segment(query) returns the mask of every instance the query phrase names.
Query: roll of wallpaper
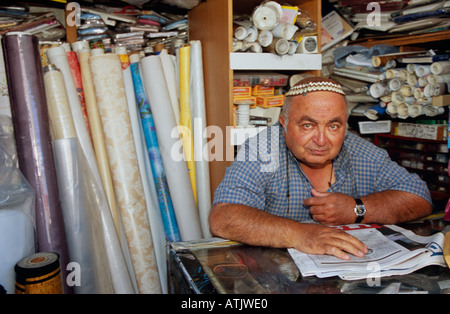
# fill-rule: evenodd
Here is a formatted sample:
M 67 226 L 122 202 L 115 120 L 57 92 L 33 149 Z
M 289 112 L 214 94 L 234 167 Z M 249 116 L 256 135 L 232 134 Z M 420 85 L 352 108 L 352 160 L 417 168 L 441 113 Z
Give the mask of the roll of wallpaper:
M 75 138 L 77 137 L 68 99 L 64 83 L 64 78 L 58 68 L 52 64 L 51 64 L 44 67 L 44 80 L 50 123 L 50 128 L 52 136 L 52 139 Z
M 437 83 L 435 84 L 427 84 L 424 89 L 424 96 L 426 97 L 430 97 L 442 95 L 448 92 L 447 89 L 447 87 L 445 83 Z
M 371 85 L 369 89 L 370 95 L 375 98 L 378 98 L 391 94 L 392 91 L 391 91 L 387 85 L 382 83 L 383 82 L 376 82 Z
M 427 78 L 427 79 L 430 84 L 443 83 L 447 84 L 448 86 L 450 83 L 450 74 L 442 74 L 437 75 L 429 75 Z
M 169 242 L 176 242 L 181 240 L 176 219 L 165 172 L 160 152 L 152 113 L 144 89 L 141 77 L 138 60 L 131 60 L 131 70 L 134 86 L 136 99 L 139 105 L 140 118 L 142 123 L 143 132 L 145 137 L 147 151 L 151 162 L 152 175 L 157 193 L 159 207 L 163 221 L 166 236 Z
M 177 64 L 176 57 L 163 51 L 160 55 L 161 61 L 163 67 L 164 75 L 166 82 L 174 115 L 177 126 L 180 122 L 180 114 L 179 93 L 179 87 L 177 81 L 178 81 L 177 74 Z
M 128 107 L 133 137 L 135 144 L 137 159 L 145 197 L 146 206 L 154 248 L 154 253 L 157 263 L 161 286 L 165 284 L 167 280 L 167 274 L 161 272 L 164 270 L 163 266 L 166 262 L 165 244 L 166 245 L 164 233 L 161 228 L 162 224 L 162 220 L 154 193 L 150 190 L 155 186 L 150 184 L 150 180 L 154 180 L 150 171 L 149 158 L 145 157 L 146 151 L 145 140 L 142 131 L 142 126 L 138 110 L 138 106 L 135 93 L 133 80 L 131 72 L 129 57 L 125 49 L 116 49 L 116 53 L 120 53 L 122 65 L 122 71 Z
M 86 127 L 88 134 L 91 134 L 89 122 L 87 112 L 85 99 L 80 66 L 78 59 L 77 53 L 74 51 L 68 51 L 66 53 L 69 66 L 72 76 L 77 94 L 79 99 L 84 120 L 86 124 Z
M 38 41 L 37 37 L 22 33 L 10 33 L 2 39 L 11 105 L 19 163 L 20 169 L 36 193 L 36 211 L 37 251 L 52 251 L 60 255 L 64 279 L 67 274 L 65 268 L 69 262 L 69 257 L 58 190 L 56 173 L 53 153 L 51 147 L 51 140 L 48 113 Z M 71 293 L 72 289 L 66 284 L 64 288 L 65 293 Z
M 85 49 L 79 51 L 79 57 L 86 104 L 86 108 L 91 130 L 91 136 L 99 172 L 111 212 L 112 217 L 114 221 L 115 227 L 118 234 L 120 233 L 119 216 L 111 173 L 109 165 L 105 142 L 103 134 L 102 124 L 98 109 L 89 63 L 90 51 Z
M 160 150 L 165 170 L 180 233 L 182 241 L 194 240 L 202 238 L 202 234 L 199 217 L 193 194 L 186 163 L 183 159 L 172 157 L 172 149 L 179 147 L 180 137 L 175 137 L 171 134 L 177 134 L 177 127 L 173 114 L 167 105 L 170 101 L 166 83 L 162 78 L 164 74 L 159 56 L 149 56 L 141 59 L 142 74 L 144 87 L 154 118 Z
M 193 126 L 194 146 L 194 155 L 196 172 L 197 192 L 197 205 L 204 238 L 211 237 L 208 218 L 210 213 L 211 203 L 210 177 L 209 164 L 209 156 L 204 156 L 205 149 L 207 146 L 207 141 L 204 132 L 206 132 L 206 114 L 205 99 L 204 82 L 202 58 L 202 46 L 200 41 L 190 41 L 191 49 L 191 72 L 190 76 L 191 96 L 191 105 L 194 124 Z
M 143 197 L 144 193 L 137 160 L 124 84 L 119 54 L 105 54 L 90 57 L 90 66 L 97 98 L 97 102 L 102 122 L 106 145 L 116 193 L 118 204 L 124 227 L 129 250 L 138 288 L 140 293 L 157 293 L 161 291 L 148 216 L 146 209 L 146 203 Z
M 261 31 L 258 36 L 258 43 L 259 43 L 261 47 L 267 47 L 272 43 L 274 35 L 273 34 L 271 31 L 265 30 L 267 31 Z
M 85 94 L 87 114 L 89 118 L 93 143 L 95 150 L 95 155 L 91 155 L 88 159 L 92 169 L 90 179 L 92 180 L 90 186 L 97 186 L 98 201 L 104 229 L 104 234 L 106 249 L 108 256 L 111 275 L 116 293 L 134 293 L 130 276 L 128 273 L 123 254 L 119 244 L 120 224 L 120 220 L 116 200 L 103 133 L 103 129 L 98 108 L 89 64 L 90 50 L 79 50 L 80 67 L 82 72 L 83 85 Z M 98 161 L 95 164 L 94 160 Z
M 423 107 L 423 110 L 426 116 L 436 116 L 444 113 L 445 111 L 444 107 L 439 107 L 428 105 L 427 105 Z
M 422 77 L 431 73 L 431 65 L 417 64 L 416 63 L 415 69 L 415 73 L 417 77 Z
M 415 118 L 425 113 L 423 111 L 423 106 L 420 104 L 413 104 L 409 106 L 408 111 L 408 115 L 413 118 Z
M 450 61 L 438 61 L 440 62 L 435 62 L 431 64 L 431 66 L 430 70 L 432 74 L 439 75 L 446 74 L 450 74 Z
M 189 176 L 195 201 L 197 198 L 196 176 L 195 172 L 194 149 L 192 131 L 192 124 L 190 102 L 190 49 L 190 45 L 179 48 L 179 61 L 180 105 L 180 120 L 179 129 L 183 142 L 183 147 L 185 155 L 185 159 L 187 164 Z

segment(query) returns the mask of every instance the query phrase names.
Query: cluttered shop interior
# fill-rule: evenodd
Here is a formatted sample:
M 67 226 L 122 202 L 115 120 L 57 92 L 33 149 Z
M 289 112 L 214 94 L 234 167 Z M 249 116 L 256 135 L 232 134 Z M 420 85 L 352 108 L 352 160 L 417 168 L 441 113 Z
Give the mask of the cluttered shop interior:
M 104 0 L 98 1 L 32 0 L 28 1 L 3 1 L 0 5 L 0 255 L 0 294 L 228 294 L 387 293 L 450 294 L 450 187 L 449 183 L 450 27 L 450 0 L 381 1 L 357 0 Z M 290 240 L 298 232 L 300 240 Z

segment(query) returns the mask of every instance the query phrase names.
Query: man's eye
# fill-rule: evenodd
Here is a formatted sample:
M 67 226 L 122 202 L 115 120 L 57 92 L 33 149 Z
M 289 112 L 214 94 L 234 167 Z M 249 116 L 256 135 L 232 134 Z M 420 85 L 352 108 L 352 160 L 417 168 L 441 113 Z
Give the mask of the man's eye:
M 307 129 L 311 129 L 312 128 L 312 124 L 308 123 L 304 124 L 303 123 L 303 128 Z
M 334 131 L 339 129 L 339 125 L 335 124 L 331 124 L 333 125 L 330 125 L 330 129 Z

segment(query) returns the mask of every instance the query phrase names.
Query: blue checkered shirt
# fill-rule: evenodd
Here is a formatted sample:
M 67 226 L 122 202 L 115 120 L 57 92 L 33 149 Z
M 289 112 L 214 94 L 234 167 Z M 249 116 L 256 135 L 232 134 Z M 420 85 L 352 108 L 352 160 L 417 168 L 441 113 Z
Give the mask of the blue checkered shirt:
M 308 208 L 302 205 L 303 200 L 311 197 L 312 184 L 302 170 L 298 161 L 286 147 L 281 127 L 278 123 L 249 139 L 241 146 L 233 163 L 227 169 L 223 180 L 215 191 L 213 203 L 229 203 L 242 204 L 260 209 L 270 213 L 299 221 L 311 220 Z M 384 190 L 398 190 L 413 193 L 431 202 L 430 193 L 424 181 L 416 174 L 411 173 L 390 159 L 386 151 L 378 147 L 356 135 L 348 132 L 345 138 L 343 146 L 339 154 L 334 160 L 335 181 L 328 192 L 337 192 L 344 193 L 356 198 Z

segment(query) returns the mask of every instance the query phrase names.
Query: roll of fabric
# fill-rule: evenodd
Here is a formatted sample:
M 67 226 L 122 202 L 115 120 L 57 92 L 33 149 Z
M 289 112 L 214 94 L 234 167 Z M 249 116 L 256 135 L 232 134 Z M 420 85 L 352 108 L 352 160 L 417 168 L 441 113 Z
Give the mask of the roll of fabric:
M 159 293 L 161 289 L 146 206 L 142 182 L 139 171 L 133 137 L 122 73 L 122 68 L 119 55 L 115 54 L 105 54 L 90 57 L 90 65 L 100 113 L 110 165 L 113 177 L 118 204 L 124 227 L 137 284 L 140 293 Z
M 179 146 L 180 138 L 172 135 L 173 133 L 177 134 L 177 126 L 172 112 L 167 105 L 170 101 L 166 83 L 162 78 L 164 74 L 159 56 L 148 56 L 141 60 L 143 82 L 146 94 L 149 101 L 154 118 L 160 150 L 172 199 L 182 241 L 194 240 L 202 238 L 202 234 L 199 217 L 193 194 L 186 163 L 183 159 L 172 157 L 172 150 Z
M 158 198 L 159 207 L 163 221 L 166 236 L 169 242 L 176 242 L 181 240 L 176 219 L 165 172 L 159 148 L 152 112 L 145 93 L 140 74 L 139 63 L 132 59 L 131 66 L 131 70 L 134 86 L 136 99 L 139 107 L 140 117 L 145 138 L 148 155 L 150 159 L 153 177 Z
M 180 121 L 179 128 L 183 142 L 183 147 L 184 151 L 193 193 L 195 201 L 197 198 L 194 153 L 192 130 L 192 124 L 190 102 L 190 84 L 189 86 L 190 78 L 190 45 L 179 48 L 179 67 L 180 101 Z
M 209 155 L 204 156 L 207 146 L 207 141 L 204 132 L 206 132 L 206 113 L 204 83 L 202 57 L 202 45 L 200 41 L 190 41 L 191 49 L 191 68 L 190 77 L 191 103 L 193 122 L 194 157 L 195 161 L 197 192 L 197 205 L 204 238 L 211 237 L 208 218 L 210 213 L 211 203 L 210 177 L 209 162 Z
M 39 48 L 39 43 L 37 37 L 22 33 L 11 33 L 2 39 L 11 105 L 20 170 L 36 192 L 36 217 L 37 239 L 37 250 L 55 252 L 60 255 L 63 274 L 64 279 L 67 275 L 66 266 L 70 262 L 58 189 L 56 172 L 51 144 L 51 140 L 48 113 Z M 72 288 L 65 284 L 64 293 L 72 293 Z

